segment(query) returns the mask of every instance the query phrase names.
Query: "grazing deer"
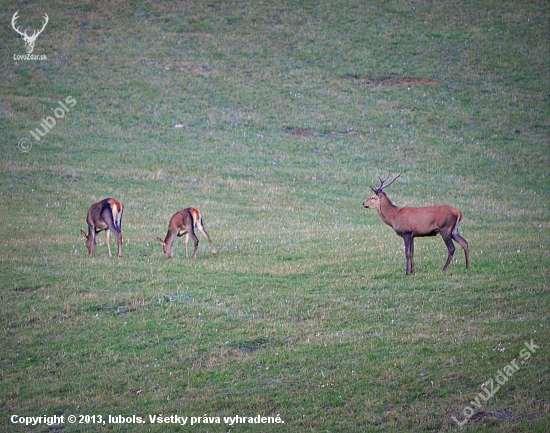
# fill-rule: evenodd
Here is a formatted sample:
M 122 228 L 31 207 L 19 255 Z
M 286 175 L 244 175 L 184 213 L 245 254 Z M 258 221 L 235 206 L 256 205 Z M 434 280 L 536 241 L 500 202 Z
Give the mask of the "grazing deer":
M 93 204 L 90 208 L 87 215 L 88 231 L 88 235 L 81 229 L 82 236 L 86 239 L 86 246 L 90 255 L 94 254 L 96 247 L 96 238 L 98 233 L 105 230 L 106 234 L 109 257 L 112 257 L 110 246 L 110 230 L 116 235 L 118 243 L 118 257 L 122 257 L 122 236 L 121 231 L 123 208 L 123 204 L 115 198 L 107 198 L 97 203 Z
M 396 207 L 389 199 L 383 190 L 391 184 L 401 175 L 401 171 L 389 184 L 384 185 L 390 175 L 390 173 L 384 180 L 380 179 L 380 187 L 372 189 L 374 194 L 362 204 L 366 208 L 376 208 L 383 222 L 393 228 L 396 233 L 404 239 L 407 264 L 406 269 L 406 275 L 414 273 L 414 263 L 413 259 L 414 249 L 414 237 L 419 237 L 441 235 L 448 249 L 448 257 L 443 270 L 444 272 L 450 263 L 455 250 L 453 239 L 458 242 L 465 252 L 466 262 L 466 267 L 470 267 L 470 259 L 468 247 L 468 242 L 458 233 L 458 225 L 462 218 L 462 212 L 447 205 L 420 207 Z
M 211 238 L 204 228 L 201 213 L 198 209 L 192 208 L 186 208 L 173 215 L 170 220 L 167 233 L 164 241 L 158 237 L 155 239 L 162 245 L 165 258 L 168 259 L 173 257 L 173 244 L 176 236 L 180 237 L 185 234 L 185 257 L 188 258 L 188 241 L 190 235 L 194 243 L 194 248 L 193 259 L 196 259 L 199 241 L 194 231 L 194 227 L 199 230 L 209 243 L 209 247 L 213 256 L 218 255 L 212 244 Z

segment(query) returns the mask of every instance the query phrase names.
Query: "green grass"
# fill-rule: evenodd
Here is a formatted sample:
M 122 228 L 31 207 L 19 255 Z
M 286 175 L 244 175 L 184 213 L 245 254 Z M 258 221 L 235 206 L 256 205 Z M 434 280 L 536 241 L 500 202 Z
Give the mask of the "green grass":
M 220 423 L 187 425 L 188 431 L 329 432 L 545 432 L 550 422 L 549 348 L 550 189 L 549 180 L 549 7 L 546 1 L 447 1 L 431 2 L 407 1 L 339 2 L 276 1 L 272 2 L 39 2 L 19 7 L 0 0 L 2 67 L 0 74 L 0 245 L 0 431 L 176 431 L 178 427 L 149 424 L 149 416 L 220 417 Z M 460 231 L 469 243 L 473 267 L 467 271 L 460 247 L 447 273 L 441 271 L 447 255 L 441 237 L 416 240 L 415 275 L 406 277 L 402 240 L 375 213 L 360 206 L 387 170 L 404 173 L 386 192 L 395 204 L 414 206 L 448 203 L 465 213 Z M 124 202 L 124 259 L 108 258 L 104 232 L 100 234 L 96 255 L 90 259 L 80 234 L 90 204 L 111 195 Z M 182 238 L 175 241 L 175 257 L 167 262 L 154 238 L 165 235 L 170 215 L 190 205 L 200 209 L 219 256 L 213 259 L 202 237 L 197 260 L 185 259 Z M 462 429 L 456 423 L 487 381 L 514 359 L 531 339 L 540 347 Z M 10 416 L 71 415 L 142 417 L 147 424 L 26 426 L 10 423 Z M 34 54 L 47 54 L 48 61 L 14 60 L 13 54 L 24 54 L 24 43 L 8 24 L 18 8 L 22 28 L 39 25 L 44 12 L 51 20 L 37 40 Z M 78 102 L 38 143 L 29 134 L 70 95 Z M 280 415 L 285 424 L 226 425 L 222 418 Z M 16 147 L 22 137 L 32 140 L 29 153 Z

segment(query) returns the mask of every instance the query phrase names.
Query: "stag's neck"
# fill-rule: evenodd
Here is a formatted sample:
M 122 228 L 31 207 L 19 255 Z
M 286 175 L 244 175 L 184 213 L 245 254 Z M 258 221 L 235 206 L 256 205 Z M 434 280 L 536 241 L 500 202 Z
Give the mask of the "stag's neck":
M 383 191 L 380 196 L 380 205 L 377 210 L 379 215 L 385 224 L 393 227 L 393 222 L 395 211 L 399 208 L 393 204 Z

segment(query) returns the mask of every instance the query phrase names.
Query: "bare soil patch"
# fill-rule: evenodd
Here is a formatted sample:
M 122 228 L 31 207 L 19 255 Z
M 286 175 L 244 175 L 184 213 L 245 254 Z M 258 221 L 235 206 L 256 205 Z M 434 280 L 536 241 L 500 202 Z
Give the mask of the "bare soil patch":
M 359 132 L 351 130 L 344 132 L 320 132 L 293 127 L 288 129 L 288 132 L 292 135 L 303 137 L 345 137 L 358 136 L 362 138 L 363 134 Z
M 438 81 L 433 79 L 424 78 L 406 77 L 400 77 L 393 75 L 387 75 L 389 76 L 369 77 L 365 77 L 351 76 L 350 78 L 358 80 L 371 85 L 383 87 L 396 87 L 403 86 L 426 85 L 434 85 L 438 83 Z

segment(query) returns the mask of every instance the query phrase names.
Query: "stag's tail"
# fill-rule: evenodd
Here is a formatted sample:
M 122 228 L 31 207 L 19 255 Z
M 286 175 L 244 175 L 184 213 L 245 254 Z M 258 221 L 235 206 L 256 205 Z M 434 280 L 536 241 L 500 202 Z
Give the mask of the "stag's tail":
M 452 231 L 455 235 L 456 234 L 458 233 L 458 229 L 459 223 L 463 218 L 463 214 L 460 210 L 454 209 L 452 210 L 455 212 L 453 212 L 456 218 L 456 221 Z

